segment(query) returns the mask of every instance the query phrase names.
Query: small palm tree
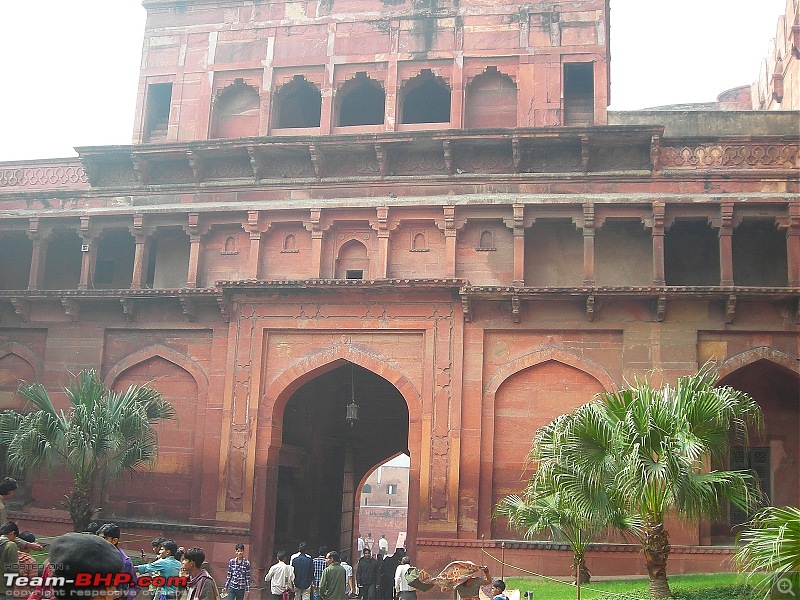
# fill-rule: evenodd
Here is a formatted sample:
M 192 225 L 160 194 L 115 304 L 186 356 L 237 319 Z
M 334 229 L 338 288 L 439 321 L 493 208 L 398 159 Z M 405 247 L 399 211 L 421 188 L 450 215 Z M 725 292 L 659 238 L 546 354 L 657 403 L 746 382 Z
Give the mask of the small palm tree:
M 636 381 L 633 385 L 615 392 L 604 393 L 582 410 L 576 411 L 573 435 L 562 451 L 577 463 L 575 469 L 590 478 L 602 477 L 613 463 L 615 492 L 626 501 L 629 513 L 641 519 L 643 527 L 640 539 L 649 576 L 650 599 L 669 598 L 670 592 L 667 577 L 667 562 L 670 550 L 668 533 L 663 521 L 670 511 L 688 522 L 718 515 L 725 500 L 745 510 L 752 510 L 760 496 L 751 473 L 743 471 L 708 471 L 706 465 L 717 463 L 728 453 L 732 439 L 739 444 L 747 445 L 749 427 L 762 428 L 763 417 L 757 403 L 746 394 L 729 387 L 715 387 L 716 373 L 707 366 L 694 375 L 679 378 L 675 386 L 652 387 L 647 381 Z
M 775 582 L 798 580 L 800 571 L 800 508 L 788 506 L 786 507 L 767 507 L 754 516 L 745 530 L 740 533 L 737 542 L 737 549 L 734 559 L 739 569 L 748 572 L 750 578 L 764 572 L 771 576 L 756 581 L 766 589 L 767 595 Z
M 575 579 L 577 599 L 580 599 L 581 584 L 589 582 L 590 574 L 585 562 L 585 555 L 589 545 L 603 532 L 611 528 L 625 532 L 641 530 L 638 521 L 625 513 L 623 501 L 614 495 L 611 470 L 589 479 L 575 469 L 575 463 L 560 450 L 569 443 L 573 430 L 574 415 L 562 415 L 537 431 L 529 457 L 537 466 L 522 495 L 509 495 L 496 506 L 496 515 L 507 517 L 510 527 L 523 532 L 528 540 L 541 531 L 549 531 L 555 540 L 566 542 L 573 554 L 573 572 Z
M 40 384 L 22 384 L 18 392 L 38 409 L 26 414 L 9 411 L 0 412 L 0 443 L 7 448 L 9 465 L 16 473 L 43 467 L 52 470 L 59 466 L 67 467 L 75 483 L 66 501 L 75 531 L 83 531 L 94 513 L 93 498 L 97 498 L 98 488 L 107 480 L 112 480 L 125 472 L 133 475 L 153 464 L 157 456 L 158 440 L 152 425 L 161 420 L 175 418 L 174 408 L 156 391 L 147 387 L 132 386 L 120 393 L 105 388 L 94 370 L 82 370 L 78 376 L 70 376 L 70 384 L 64 391 L 71 405 L 69 411 L 57 410 L 44 386 Z

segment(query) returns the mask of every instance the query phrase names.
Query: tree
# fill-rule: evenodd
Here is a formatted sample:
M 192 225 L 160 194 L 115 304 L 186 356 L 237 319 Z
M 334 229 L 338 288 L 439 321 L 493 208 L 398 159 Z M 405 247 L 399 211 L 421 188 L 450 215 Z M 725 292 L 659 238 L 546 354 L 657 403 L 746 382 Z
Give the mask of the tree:
M 594 401 L 574 413 L 573 433 L 561 451 L 576 463 L 574 469 L 589 478 L 596 478 L 613 469 L 616 493 L 626 501 L 629 513 L 641 520 L 643 527 L 640 539 L 649 576 L 649 593 L 651 600 L 670 597 L 667 575 L 667 562 L 670 550 L 668 533 L 664 526 L 665 516 L 670 512 L 689 522 L 718 516 L 725 500 L 747 511 L 752 510 L 760 495 L 751 473 L 743 471 L 708 470 L 708 465 L 721 464 L 732 443 L 747 445 L 749 428 L 762 429 L 763 418 L 758 404 L 745 393 L 729 387 L 716 387 L 716 373 L 706 365 L 696 374 L 679 378 L 675 386 L 652 387 L 649 382 L 636 380 L 634 384 L 615 392 L 603 393 Z
M 739 534 L 734 560 L 740 570 L 747 571 L 751 578 L 757 574 L 766 572 L 770 575 L 762 580 L 768 594 L 772 586 L 785 593 L 800 580 L 800 508 L 788 506 L 786 507 L 767 507 L 754 516 L 747 528 Z
M 601 533 L 611 527 L 624 532 L 639 531 L 640 523 L 625 513 L 623 500 L 615 495 L 612 472 L 597 470 L 591 479 L 575 469 L 577 464 L 562 452 L 562 447 L 569 443 L 573 433 L 574 415 L 562 415 L 537 431 L 528 459 L 536 464 L 536 468 L 522 496 L 510 494 L 497 505 L 496 514 L 507 517 L 509 526 L 522 532 L 529 539 L 539 532 L 549 530 L 554 540 L 566 542 L 573 554 L 573 572 L 579 600 L 581 584 L 589 582 L 590 574 L 585 563 L 585 554 L 589 545 Z
M 0 441 L 7 449 L 9 466 L 16 472 L 29 471 L 42 467 L 52 470 L 59 466 L 66 466 L 73 479 L 73 487 L 65 503 L 71 517 L 75 531 L 83 531 L 91 519 L 100 486 L 107 480 L 112 480 L 124 473 L 134 475 L 155 463 L 158 447 L 157 433 L 152 426 L 160 420 L 176 418 L 174 408 L 156 391 L 148 387 L 132 386 L 122 393 L 106 389 L 94 370 L 83 370 L 76 376 L 71 376 L 69 386 L 63 389 L 71 406 L 67 412 L 57 410 L 43 385 L 22 383 L 18 392 L 38 409 L 28 413 L 0 412 Z

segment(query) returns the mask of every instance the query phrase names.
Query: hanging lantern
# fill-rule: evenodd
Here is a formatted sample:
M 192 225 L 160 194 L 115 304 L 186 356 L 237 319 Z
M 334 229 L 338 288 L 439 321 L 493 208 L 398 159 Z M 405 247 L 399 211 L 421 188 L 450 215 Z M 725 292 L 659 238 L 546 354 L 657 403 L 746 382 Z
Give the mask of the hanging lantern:
M 346 410 L 346 419 L 352 427 L 358 419 L 358 412 L 359 406 L 355 403 L 354 384 L 354 367 L 351 363 L 351 403 L 347 405 Z

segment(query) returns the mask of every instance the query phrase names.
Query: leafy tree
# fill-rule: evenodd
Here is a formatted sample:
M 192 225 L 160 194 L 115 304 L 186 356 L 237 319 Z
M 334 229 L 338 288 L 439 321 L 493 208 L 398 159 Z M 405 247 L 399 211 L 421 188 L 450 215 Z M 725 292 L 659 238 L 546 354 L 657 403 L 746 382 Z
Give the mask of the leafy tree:
M 156 391 L 148 387 L 132 386 L 122 393 L 106 389 L 94 370 L 83 370 L 76 376 L 71 376 L 69 386 L 63 389 L 71 406 L 67 412 L 56 409 L 46 389 L 40 384 L 22 384 L 18 392 L 38 409 L 25 414 L 9 411 L 0 412 L 0 443 L 7 447 L 9 465 L 17 472 L 28 471 L 44 467 L 51 470 L 63 465 L 70 473 L 74 482 L 65 504 L 70 514 L 75 531 L 83 531 L 94 513 L 93 499 L 97 497 L 100 487 L 105 480 L 113 480 L 123 473 L 136 474 L 154 463 L 158 448 L 157 434 L 152 425 L 161 420 L 175 418 L 174 408 Z
M 561 452 L 564 446 L 572 443 L 574 415 L 563 415 L 537 431 L 529 457 L 537 466 L 522 495 L 509 495 L 498 504 L 495 514 L 507 517 L 510 527 L 524 532 L 526 539 L 548 529 L 555 540 L 566 542 L 573 554 L 573 571 L 579 600 L 581 584 L 589 582 L 590 574 L 585 563 L 585 554 L 589 545 L 597 536 L 611 527 L 624 532 L 641 530 L 639 522 L 625 513 L 623 501 L 614 495 L 612 471 L 596 471 L 594 477 L 585 477 L 583 473 L 576 470 L 576 464 Z
M 749 572 L 751 578 L 760 573 L 767 572 L 770 576 L 762 580 L 768 594 L 774 583 L 784 581 L 788 583 L 793 580 L 795 586 L 800 579 L 800 508 L 788 506 L 786 507 L 767 507 L 754 516 L 745 530 L 740 533 L 737 542 L 737 549 L 734 559 L 739 569 Z
M 665 516 L 670 512 L 687 521 L 718 516 L 725 499 L 744 510 L 751 510 L 759 498 L 756 484 L 750 473 L 743 471 L 707 471 L 708 464 L 718 464 L 728 452 L 732 440 L 738 444 L 747 445 L 749 427 L 762 428 L 763 418 L 758 404 L 745 393 L 729 387 L 715 387 L 717 373 L 707 366 L 696 374 L 679 378 L 674 386 L 653 387 L 646 381 L 639 381 L 618 391 L 600 394 L 597 399 L 574 413 L 570 440 L 561 448 L 566 460 L 574 461 L 574 469 L 591 480 L 604 477 L 610 468 L 614 474 L 615 493 L 626 501 L 629 513 L 642 521 L 641 543 L 649 576 L 649 593 L 652 600 L 670 597 L 667 575 L 667 562 L 670 551 L 669 537 L 664 525 Z

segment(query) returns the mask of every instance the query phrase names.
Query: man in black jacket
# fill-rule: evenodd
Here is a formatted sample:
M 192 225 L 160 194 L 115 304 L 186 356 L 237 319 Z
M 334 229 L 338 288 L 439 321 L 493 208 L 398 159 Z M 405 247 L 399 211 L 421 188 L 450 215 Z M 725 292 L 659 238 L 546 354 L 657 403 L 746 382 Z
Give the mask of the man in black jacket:
M 376 600 L 377 594 L 377 586 L 379 575 L 379 566 L 378 561 L 371 556 L 371 550 L 365 547 L 361 558 L 359 559 L 356 572 L 356 581 L 363 600 Z

